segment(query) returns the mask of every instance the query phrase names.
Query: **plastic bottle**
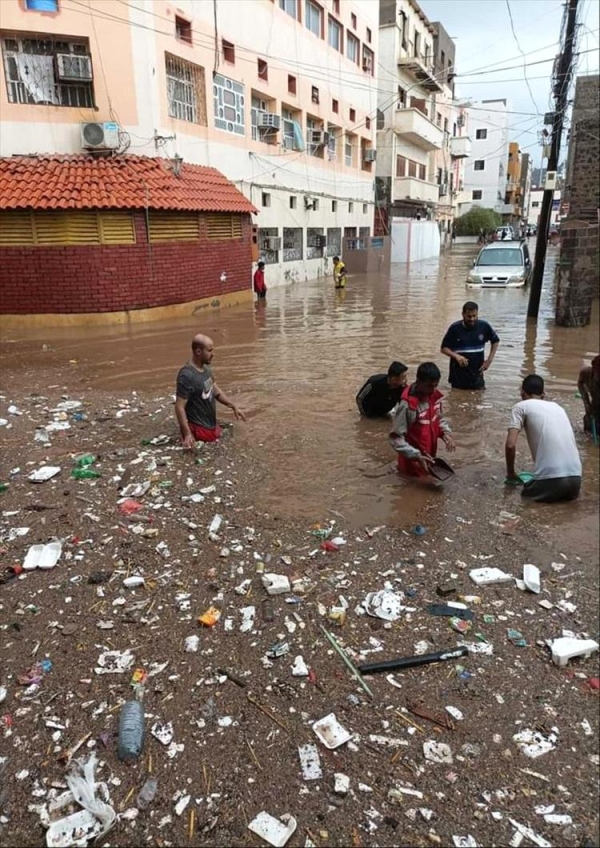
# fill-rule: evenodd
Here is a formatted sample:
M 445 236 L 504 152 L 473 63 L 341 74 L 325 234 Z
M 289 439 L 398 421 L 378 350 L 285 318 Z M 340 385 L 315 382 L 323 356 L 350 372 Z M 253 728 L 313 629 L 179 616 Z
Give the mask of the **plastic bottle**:
M 76 466 L 80 468 L 84 468 L 95 463 L 96 457 L 90 453 L 89 453 L 78 456 L 76 459 Z
M 153 800 L 156 794 L 158 785 L 157 779 L 153 777 L 149 777 L 139 792 L 136 799 L 136 807 L 141 810 L 146 808 Z
M 145 734 L 143 696 L 144 690 L 142 686 L 135 686 L 135 698 L 128 701 L 122 707 L 119 720 L 118 749 L 118 758 L 124 761 L 135 759 L 139 757 L 143 748 Z
M 71 473 L 71 477 L 82 480 L 85 479 L 92 479 L 101 477 L 101 474 L 97 471 L 91 468 L 80 468 L 78 467 L 73 469 Z

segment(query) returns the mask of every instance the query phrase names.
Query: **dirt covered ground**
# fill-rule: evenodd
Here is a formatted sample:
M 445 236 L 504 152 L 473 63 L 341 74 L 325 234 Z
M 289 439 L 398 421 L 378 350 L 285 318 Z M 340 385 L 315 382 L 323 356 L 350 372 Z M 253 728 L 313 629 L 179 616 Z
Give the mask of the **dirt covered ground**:
M 414 518 L 383 527 L 350 526 L 339 511 L 318 512 L 311 521 L 291 519 L 289 504 L 278 513 L 261 510 L 260 492 L 269 474 L 268 451 L 229 432 L 222 442 L 185 455 L 177 446 L 170 396 L 98 394 L 75 409 L 60 409 L 65 398 L 57 387 L 41 395 L 9 396 L 21 414 L 10 413 L 6 396 L 0 408 L 4 448 L 0 482 L 10 484 L 0 496 L 3 582 L 0 588 L 2 719 L 1 843 L 13 846 L 43 845 L 46 837 L 39 814 L 52 795 L 64 790 L 69 758 L 98 757 L 97 779 L 106 782 L 118 821 L 100 845 L 247 846 L 265 844 L 246 827 L 259 812 L 293 816 L 298 824 L 288 846 L 539 845 L 596 845 L 598 797 L 598 655 L 556 668 L 546 641 L 568 631 L 598 639 L 597 519 L 587 518 L 577 541 L 563 549 L 560 510 L 534 522 L 516 493 L 507 494 L 493 479 L 472 475 L 448 497 L 427 499 L 417 517 L 426 534 L 414 536 Z M 357 664 L 468 644 L 471 652 L 459 660 L 364 677 L 373 697 L 357 684 L 321 629 L 329 630 Z M 145 687 L 146 737 L 142 757 L 129 764 L 117 759 L 116 739 L 120 706 L 133 695 L 130 681 L 136 668 L 149 673 Z M 468 576 L 471 569 L 493 565 L 519 578 L 527 561 L 541 569 L 541 594 L 521 591 L 515 583 L 478 588 Z M 356 609 L 368 593 L 386 589 L 403 595 L 399 618 L 390 623 Z M 30 545 L 62 540 L 61 559 L 52 570 L 37 569 L 13 576 L 10 568 L 22 565 Z M 426 608 L 467 595 L 475 619 L 464 636 Z M 351 740 L 330 751 L 319 741 L 311 725 L 332 712 L 348 732 Z M 263 572 L 287 575 L 295 590 L 272 598 L 273 621 L 265 620 Z M 105 651 L 131 652 L 131 666 L 121 673 L 96 673 Z M 551 749 L 535 760 L 525 755 L 513 736 L 529 729 Z M 301 769 L 298 747 L 317 745 L 321 776 L 307 781 Z M 135 515 L 124 515 L 123 486 L 149 483 Z M 97 478 L 79 480 L 70 476 L 79 455 L 94 453 Z M 136 810 L 136 795 L 150 774 L 158 780 L 157 796 L 145 810 Z M 44 464 L 59 466 L 61 472 L 46 483 L 30 483 L 27 475 Z M 45 658 L 52 664 L 33 686 L 18 679 Z M 426 759 L 424 743 L 444 743 L 446 763 Z M 165 746 L 149 732 L 157 723 L 172 725 L 172 739 Z M 344 540 L 337 551 L 323 551 L 318 531 Z M 213 628 L 200 625 L 197 618 L 212 606 L 221 613 Z M 349 777 L 348 793 L 334 792 L 335 773 Z M 290 649 L 280 657 L 268 658 L 269 649 L 284 641 Z M 292 665 L 302 656 L 309 676 L 293 676 Z M 186 637 L 199 636 L 198 652 L 185 652 Z M 143 576 L 143 586 L 126 589 L 125 578 Z M 214 536 L 207 529 L 217 513 L 224 520 Z M 509 641 L 508 629 L 519 631 L 526 646 Z M 330 614 L 332 607 L 347 607 L 343 623 Z M 56 421 L 70 428 L 49 433 L 43 428 Z

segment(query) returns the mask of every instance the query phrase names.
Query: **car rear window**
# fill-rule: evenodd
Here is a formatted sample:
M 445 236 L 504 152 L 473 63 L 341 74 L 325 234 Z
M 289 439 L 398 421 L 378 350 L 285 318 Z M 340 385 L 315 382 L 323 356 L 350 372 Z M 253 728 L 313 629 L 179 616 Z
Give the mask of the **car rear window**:
M 478 260 L 477 265 L 483 266 L 523 265 L 523 261 L 520 249 L 491 249 L 482 251 Z

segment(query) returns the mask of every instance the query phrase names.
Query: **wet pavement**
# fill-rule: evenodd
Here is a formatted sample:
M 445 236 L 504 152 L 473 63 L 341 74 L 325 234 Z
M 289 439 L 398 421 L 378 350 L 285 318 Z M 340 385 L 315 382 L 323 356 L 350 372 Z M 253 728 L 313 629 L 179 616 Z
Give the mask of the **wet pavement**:
M 5 388 L 15 384 L 35 392 L 48 379 L 59 383 L 60 375 L 91 393 L 164 393 L 172 388 L 176 372 L 188 356 L 190 336 L 199 331 L 212 335 L 216 345 L 215 377 L 249 414 L 250 425 L 235 428 L 241 449 L 256 448 L 265 472 L 255 498 L 265 509 L 305 520 L 328 509 L 340 512 L 351 523 L 409 523 L 426 507 L 453 496 L 457 487 L 471 487 L 495 477 L 503 480 L 503 445 L 509 411 L 518 398 L 520 380 L 534 371 L 546 379 L 547 394 L 566 407 L 576 427 L 585 466 L 584 494 L 577 504 L 553 509 L 553 518 L 575 535 L 597 509 L 598 481 L 597 452 L 581 432 L 582 404 L 575 396 L 579 369 L 598 349 L 598 309 L 589 328 L 573 330 L 553 326 L 554 276 L 557 248 L 549 248 L 541 315 L 537 327 L 526 319 L 528 289 L 500 291 L 466 290 L 464 283 L 476 246 L 460 244 L 437 259 L 392 268 L 389 277 L 351 278 L 345 293 L 337 295 L 329 279 L 271 289 L 266 302 L 200 315 L 195 319 L 121 327 L 59 330 L 49 327 L 43 340 L 36 334 L 13 335 L 3 346 Z M 443 495 L 403 484 L 392 471 L 393 454 L 387 443 L 387 421 L 360 421 L 353 396 L 369 374 L 385 370 L 393 358 L 408 364 L 412 378 L 420 361 L 432 359 L 441 365 L 447 412 L 458 447 L 452 459 L 461 476 Z M 480 316 L 491 322 L 501 338 L 501 346 L 488 376 L 486 393 L 454 392 L 447 387 L 448 360 L 438 352 L 445 328 L 460 317 L 462 303 L 469 298 L 480 302 Z M 531 467 L 524 439 L 519 447 L 522 468 Z

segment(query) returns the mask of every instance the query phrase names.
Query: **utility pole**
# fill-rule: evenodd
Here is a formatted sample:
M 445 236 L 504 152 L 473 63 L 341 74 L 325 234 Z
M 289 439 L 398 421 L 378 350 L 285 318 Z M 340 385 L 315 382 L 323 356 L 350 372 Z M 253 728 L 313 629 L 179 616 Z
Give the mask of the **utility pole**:
M 568 96 L 576 34 L 576 20 L 579 0 L 568 0 L 566 12 L 567 18 L 565 41 L 559 60 L 553 93 L 555 101 L 555 109 L 552 130 L 551 147 L 548 159 L 547 172 L 556 171 L 558 167 L 565 112 L 567 107 Z M 539 221 L 533 273 L 528 308 L 528 317 L 537 319 L 539 310 L 545 266 L 545 262 L 554 190 L 545 188 Z

